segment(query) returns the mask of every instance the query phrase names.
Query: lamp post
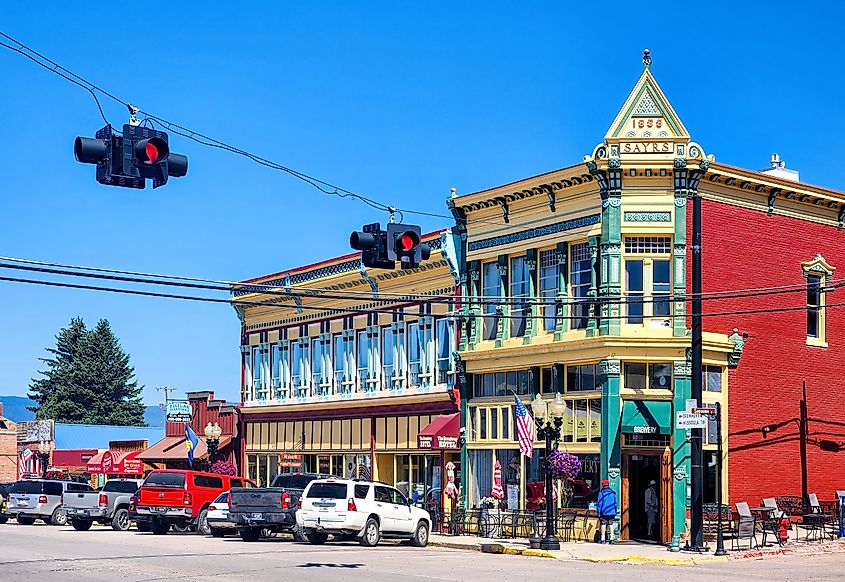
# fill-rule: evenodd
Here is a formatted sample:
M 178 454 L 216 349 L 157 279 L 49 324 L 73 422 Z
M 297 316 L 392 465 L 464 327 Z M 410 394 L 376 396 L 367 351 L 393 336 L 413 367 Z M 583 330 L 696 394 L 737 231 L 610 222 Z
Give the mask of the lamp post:
M 42 466 L 42 478 L 47 479 L 48 467 L 50 459 L 50 454 L 52 450 L 52 442 L 47 440 L 41 440 L 38 445 L 39 456 Z
M 205 428 L 204 432 L 206 439 L 209 456 L 209 466 L 215 462 L 220 438 L 222 430 L 216 421 L 213 425 L 209 422 Z
M 545 441 L 545 457 L 547 465 L 552 451 L 557 449 L 565 406 L 561 395 L 557 393 L 551 404 L 544 401 L 537 393 L 531 404 L 533 414 L 537 429 L 537 436 Z M 554 505 L 552 476 L 548 466 L 545 466 L 546 526 L 546 536 L 539 541 L 540 550 L 560 550 L 560 543 L 556 536 L 556 513 Z

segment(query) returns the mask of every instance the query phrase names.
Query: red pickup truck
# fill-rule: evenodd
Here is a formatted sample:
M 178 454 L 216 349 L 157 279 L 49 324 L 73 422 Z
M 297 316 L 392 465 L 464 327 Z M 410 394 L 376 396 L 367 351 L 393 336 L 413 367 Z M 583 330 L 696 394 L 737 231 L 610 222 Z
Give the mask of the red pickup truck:
M 233 487 L 255 487 L 254 483 L 246 478 L 186 470 L 155 470 L 148 475 L 137 493 L 137 503 L 133 514 L 140 529 L 149 529 L 155 534 L 162 535 L 167 533 L 172 526 L 178 530 L 195 529 L 199 534 L 207 535 L 211 532 L 207 522 L 207 508 L 220 494 L 228 491 Z

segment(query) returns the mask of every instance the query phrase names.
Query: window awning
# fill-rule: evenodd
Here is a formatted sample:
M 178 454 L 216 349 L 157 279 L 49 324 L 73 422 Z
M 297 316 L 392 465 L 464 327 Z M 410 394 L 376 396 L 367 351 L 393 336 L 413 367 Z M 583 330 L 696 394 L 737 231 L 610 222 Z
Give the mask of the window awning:
M 658 434 L 667 435 L 671 433 L 672 419 L 672 403 L 668 401 L 626 400 L 623 404 L 621 432 L 631 434 Z
M 143 475 L 143 462 L 137 458 L 141 451 L 123 452 L 115 452 L 107 450 L 99 453 L 91 458 L 88 462 L 87 467 L 87 472 L 92 473 L 111 475 Z
M 448 415 L 440 415 L 433 420 L 422 430 L 418 433 L 418 448 L 421 449 L 450 450 L 459 449 L 460 425 L 460 412 Z

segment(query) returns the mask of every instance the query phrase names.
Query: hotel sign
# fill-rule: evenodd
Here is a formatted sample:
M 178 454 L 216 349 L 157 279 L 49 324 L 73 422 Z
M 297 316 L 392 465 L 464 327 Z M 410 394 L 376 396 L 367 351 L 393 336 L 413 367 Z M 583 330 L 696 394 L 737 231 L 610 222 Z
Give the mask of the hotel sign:
M 459 449 L 458 438 L 459 437 L 442 435 L 418 435 L 418 449 L 458 450 Z

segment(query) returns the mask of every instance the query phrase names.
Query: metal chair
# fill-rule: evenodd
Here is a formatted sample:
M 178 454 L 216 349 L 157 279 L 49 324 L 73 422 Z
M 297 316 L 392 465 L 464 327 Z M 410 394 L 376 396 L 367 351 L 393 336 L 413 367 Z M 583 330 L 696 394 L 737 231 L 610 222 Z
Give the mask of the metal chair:
M 780 546 L 783 546 L 787 540 L 781 535 L 781 530 L 786 531 L 789 527 L 789 520 L 785 513 L 779 508 L 775 498 L 763 498 L 763 507 L 772 509 L 762 521 L 762 531 L 763 535 L 762 544 L 766 546 L 768 535 L 773 535 Z
M 576 513 L 559 513 L 558 518 L 557 529 L 563 541 L 572 541 L 575 537 L 575 531 Z
M 827 520 L 818 499 L 817 494 L 813 493 L 808 495 L 809 509 L 809 513 L 804 514 L 803 522 L 805 529 L 805 541 L 818 541 L 823 540 L 826 533 L 826 524 Z
M 744 539 L 748 539 L 748 549 L 752 549 L 752 541 L 753 539 L 755 549 L 760 547 L 757 538 L 757 526 L 755 517 L 752 515 L 747 502 L 738 502 L 735 504 L 738 515 L 735 526 L 731 529 L 732 549 L 736 550 L 740 549 L 740 541 Z

